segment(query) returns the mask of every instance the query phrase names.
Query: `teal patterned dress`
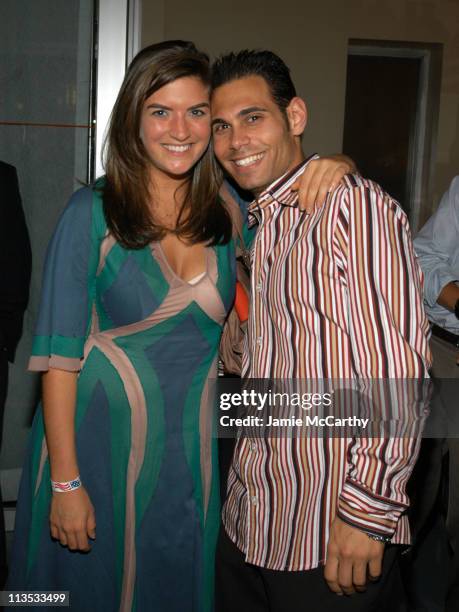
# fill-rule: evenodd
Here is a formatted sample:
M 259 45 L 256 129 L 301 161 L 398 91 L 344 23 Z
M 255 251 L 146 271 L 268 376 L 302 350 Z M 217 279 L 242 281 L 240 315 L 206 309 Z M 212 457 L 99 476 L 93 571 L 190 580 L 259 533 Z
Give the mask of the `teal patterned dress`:
M 158 242 L 140 250 L 126 250 L 107 233 L 100 192 L 87 186 L 74 194 L 60 220 L 48 250 L 39 317 L 30 368 L 43 371 L 51 367 L 79 372 L 76 411 L 76 441 L 80 474 L 96 511 L 97 536 L 89 554 L 71 552 L 51 539 L 49 532 L 50 476 L 41 409 L 37 412 L 31 434 L 30 451 L 24 471 L 18 503 L 15 539 L 8 589 L 29 590 L 70 590 L 72 611 L 204 612 L 212 610 L 214 551 L 219 524 L 219 509 L 216 440 L 212 435 L 213 403 L 208 401 L 209 378 L 216 373 L 217 350 L 223 323 L 235 295 L 234 243 L 207 249 L 207 272 L 193 285 L 175 276 Z

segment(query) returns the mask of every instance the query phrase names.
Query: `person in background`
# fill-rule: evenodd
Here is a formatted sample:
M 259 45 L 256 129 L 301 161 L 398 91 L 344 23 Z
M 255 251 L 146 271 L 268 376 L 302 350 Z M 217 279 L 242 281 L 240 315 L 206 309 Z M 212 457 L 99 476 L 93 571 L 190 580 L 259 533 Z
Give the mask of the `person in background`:
M 8 363 L 14 362 L 16 348 L 22 333 L 23 317 L 28 301 L 31 270 L 31 248 L 21 200 L 16 169 L 7 163 L 0 161 L 0 321 L 0 447 L 2 435 L 5 401 L 7 396 L 8 378 Z M 7 567 L 5 544 L 5 533 L 1 493 L 0 489 L 0 587 L 6 580 Z
M 443 440 L 425 440 L 421 455 L 420 473 L 415 473 L 415 485 L 413 490 L 421 510 L 417 519 L 419 538 L 413 551 L 415 567 L 411 592 L 414 610 L 423 609 L 423 602 L 430 598 L 429 612 L 443 612 L 445 605 L 448 612 L 456 612 L 459 607 L 459 432 L 455 431 L 453 436 Z M 457 413 L 457 399 L 459 391 L 459 176 L 455 176 L 437 209 L 420 231 L 413 242 L 424 277 L 424 298 L 427 315 L 431 323 L 432 334 L 431 345 L 433 360 L 432 374 L 436 380 L 437 398 L 438 404 L 435 412 Z M 447 562 L 437 563 L 434 570 L 431 563 L 433 555 L 442 561 L 445 542 L 448 548 Z M 434 578 L 431 572 L 438 571 Z
M 424 287 L 425 306 L 428 317 L 432 324 L 432 336 L 431 345 L 434 359 L 433 372 L 437 378 L 459 378 L 459 175 L 452 180 L 448 190 L 443 196 L 437 210 L 419 232 L 414 241 L 416 253 L 425 276 Z

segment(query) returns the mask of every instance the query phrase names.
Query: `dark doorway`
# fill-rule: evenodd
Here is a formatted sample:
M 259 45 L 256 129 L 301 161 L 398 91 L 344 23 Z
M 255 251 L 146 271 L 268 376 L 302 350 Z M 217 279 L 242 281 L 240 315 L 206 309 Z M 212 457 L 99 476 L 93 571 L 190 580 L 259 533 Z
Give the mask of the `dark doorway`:
M 382 41 L 350 41 L 348 53 L 343 151 L 355 160 L 361 173 L 377 182 L 391 195 L 398 200 L 412 221 L 412 225 L 416 224 L 420 206 L 427 194 L 426 185 L 429 173 L 430 154 L 436 130 L 429 122 L 428 108 L 434 96 L 435 84 L 433 77 L 435 64 L 431 59 L 433 45 L 401 43 L 386 43 Z
M 343 150 L 354 159 L 363 175 L 371 178 L 382 185 L 406 210 L 409 202 L 409 184 L 407 184 L 407 174 L 410 151 L 414 141 L 421 59 L 349 55 L 348 60 L 344 135 Z

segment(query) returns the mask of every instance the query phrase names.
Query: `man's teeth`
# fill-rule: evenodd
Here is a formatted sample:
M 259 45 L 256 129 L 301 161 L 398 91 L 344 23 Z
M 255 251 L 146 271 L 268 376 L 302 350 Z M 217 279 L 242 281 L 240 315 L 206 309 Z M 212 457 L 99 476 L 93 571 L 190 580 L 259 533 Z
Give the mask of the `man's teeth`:
M 235 160 L 235 164 L 238 166 L 247 166 L 259 160 L 263 157 L 263 153 L 261 153 L 256 155 L 252 155 L 243 159 Z
M 191 145 L 189 144 L 187 145 L 163 145 L 165 148 L 173 152 L 184 152 L 190 149 L 191 147 Z

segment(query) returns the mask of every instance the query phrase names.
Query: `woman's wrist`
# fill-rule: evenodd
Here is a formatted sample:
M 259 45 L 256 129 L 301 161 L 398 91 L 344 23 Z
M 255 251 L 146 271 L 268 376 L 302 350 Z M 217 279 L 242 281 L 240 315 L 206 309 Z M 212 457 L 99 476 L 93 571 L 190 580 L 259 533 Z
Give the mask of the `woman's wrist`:
M 55 453 L 55 452 L 49 455 L 50 463 L 50 478 L 52 481 L 63 482 L 70 481 L 80 474 L 80 470 L 75 452 L 59 453 Z
M 53 492 L 58 493 L 63 493 L 72 491 L 77 489 L 82 486 L 80 475 L 79 474 L 74 478 L 67 481 L 58 481 L 51 479 L 51 485 Z

